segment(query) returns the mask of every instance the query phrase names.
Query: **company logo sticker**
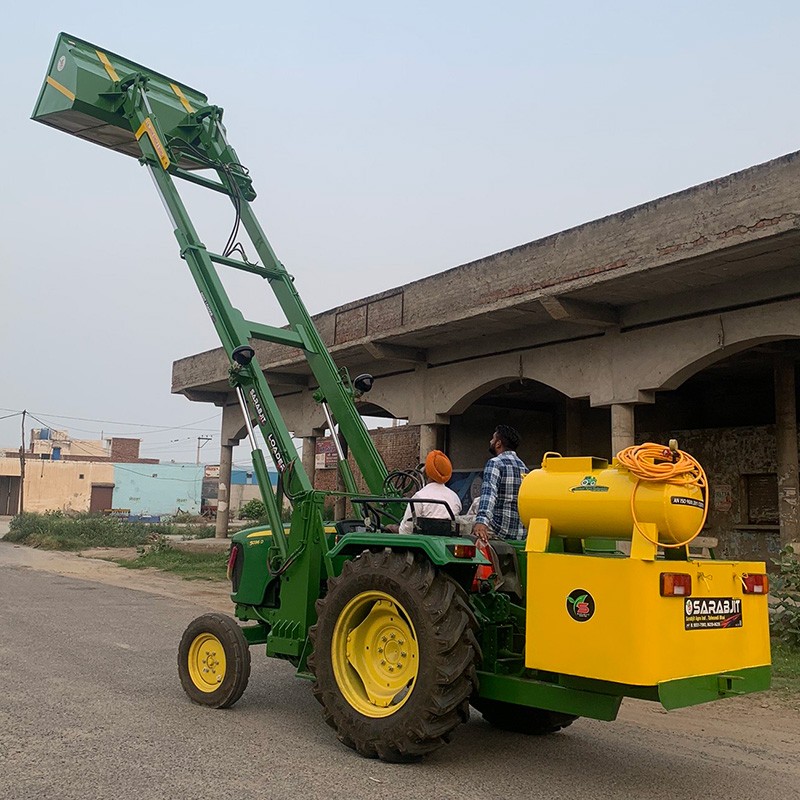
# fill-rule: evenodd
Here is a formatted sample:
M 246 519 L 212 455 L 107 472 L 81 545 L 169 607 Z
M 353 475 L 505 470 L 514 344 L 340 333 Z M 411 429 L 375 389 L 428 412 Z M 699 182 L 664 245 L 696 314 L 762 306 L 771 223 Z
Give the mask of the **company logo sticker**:
M 743 627 L 742 602 L 741 598 L 724 597 L 722 598 L 686 598 L 684 610 L 685 630 L 722 629 Z
M 571 487 L 570 492 L 608 492 L 609 488 L 608 486 L 598 485 L 596 477 L 589 475 L 584 478 L 579 486 Z
M 566 601 L 566 608 L 571 618 L 579 622 L 585 622 L 592 618 L 595 612 L 595 603 L 594 599 L 590 593 L 583 589 L 576 589 L 569 594 Z

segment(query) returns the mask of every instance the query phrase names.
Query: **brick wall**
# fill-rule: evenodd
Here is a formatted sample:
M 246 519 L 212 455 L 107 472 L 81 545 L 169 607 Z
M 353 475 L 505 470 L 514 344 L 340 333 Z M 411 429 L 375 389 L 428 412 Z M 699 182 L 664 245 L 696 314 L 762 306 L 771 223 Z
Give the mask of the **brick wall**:
M 418 426 L 404 425 L 393 428 L 382 428 L 369 431 L 370 435 L 389 472 L 398 469 L 414 469 L 419 463 L 420 430 Z M 322 491 L 336 491 L 338 469 L 333 468 L 315 470 L 315 488 Z M 359 491 L 367 492 L 367 487 L 350 453 L 348 460 L 355 477 Z M 317 441 L 317 452 L 325 452 L 326 446 L 330 447 L 331 437 L 320 437 Z
M 111 447 L 110 460 L 116 462 L 131 462 L 139 460 L 140 439 L 122 438 L 115 437 L 111 439 Z

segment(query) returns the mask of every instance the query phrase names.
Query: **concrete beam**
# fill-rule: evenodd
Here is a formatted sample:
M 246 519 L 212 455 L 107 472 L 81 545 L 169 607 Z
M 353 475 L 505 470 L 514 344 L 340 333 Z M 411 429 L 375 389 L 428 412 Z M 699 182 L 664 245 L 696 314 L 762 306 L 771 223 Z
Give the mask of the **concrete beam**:
M 553 320 L 572 322 L 591 325 L 603 328 L 619 326 L 619 313 L 614 307 L 604 304 L 590 303 L 573 300 L 567 298 L 551 296 L 540 299 L 539 303 Z
M 229 396 L 227 393 L 192 389 L 186 389 L 182 392 L 191 402 L 199 402 L 212 403 L 217 406 L 224 406 Z
M 306 388 L 309 384 L 309 376 L 295 373 L 267 371 L 264 374 L 267 381 L 270 386 L 288 386 Z
M 425 350 L 402 346 L 375 342 L 367 341 L 363 343 L 363 347 L 371 357 L 377 360 L 390 360 L 399 361 L 404 363 L 423 364 L 427 364 L 427 354 Z

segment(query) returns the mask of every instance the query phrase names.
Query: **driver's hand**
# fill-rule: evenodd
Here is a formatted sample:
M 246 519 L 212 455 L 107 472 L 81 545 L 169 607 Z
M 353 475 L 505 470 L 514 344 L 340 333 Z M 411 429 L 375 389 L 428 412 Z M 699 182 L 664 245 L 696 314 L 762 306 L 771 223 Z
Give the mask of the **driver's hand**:
M 394 533 L 399 533 L 399 525 L 397 524 L 391 524 L 384 526 L 384 530 L 387 532 Z
M 478 538 L 485 543 L 488 543 L 489 537 L 489 530 L 488 526 L 482 523 L 475 523 L 472 529 L 472 533 Z

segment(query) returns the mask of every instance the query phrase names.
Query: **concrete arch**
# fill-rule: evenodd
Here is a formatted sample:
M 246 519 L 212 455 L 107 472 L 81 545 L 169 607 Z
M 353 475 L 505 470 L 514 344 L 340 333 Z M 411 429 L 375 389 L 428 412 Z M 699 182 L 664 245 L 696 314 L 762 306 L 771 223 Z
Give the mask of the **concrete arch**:
M 518 379 L 519 375 L 506 375 L 497 377 L 487 381 L 485 380 L 470 389 L 464 394 L 443 413 L 450 415 L 456 415 L 462 413 L 478 399 L 499 386 Z
M 714 363 L 761 344 L 783 340 L 800 338 L 800 319 L 796 304 L 789 300 L 770 304 L 768 310 L 761 306 L 735 310 L 702 318 L 693 318 L 610 335 L 594 355 L 591 348 L 577 355 L 584 369 L 593 371 L 595 375 L 591 396 L 592 405 L 646 402 L 653 392 L 674 390 L 690 377 Z M 598 381 L 596 363 L 603 363 L 608 370 L 605 382 Z M 594 365 L 588 358 L 595 358 Z
M 480 397 L 503 384 L 521 380 L 534 381 L 567 397 L 573 396 L 572 374 L 561 366 L 549 363 L 547 359 L 539 357 L 539 350 L 526 353 L 514 353 L 450 365 L 437 370 L 429 379 L 430 396 L 437 414 L 448 415 L 461 414 Z
M 677 371 L 657 389 L 662 390 L 673 390 L 678 388 L 687 380 L 705 369 L 730 357 L 746 351 L 762 344 L 800 338 L 800 336 L 771 336 L 769 337 L 755 337 L 715 351 L 707 354 L 686 365 Z

